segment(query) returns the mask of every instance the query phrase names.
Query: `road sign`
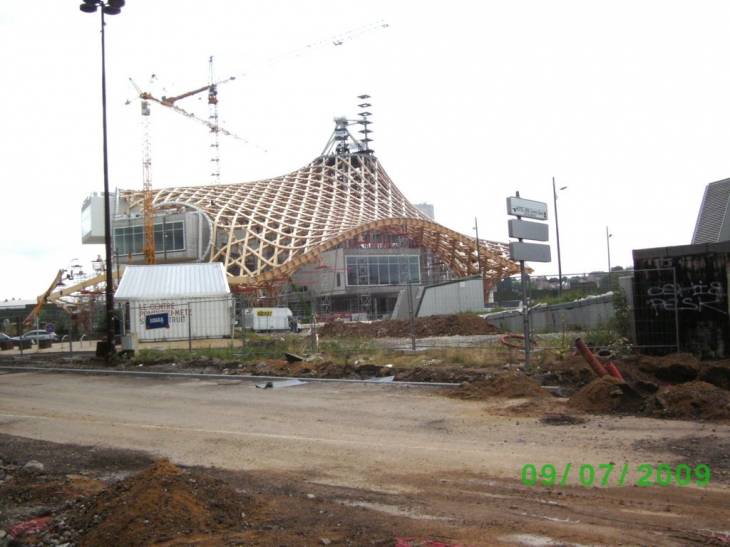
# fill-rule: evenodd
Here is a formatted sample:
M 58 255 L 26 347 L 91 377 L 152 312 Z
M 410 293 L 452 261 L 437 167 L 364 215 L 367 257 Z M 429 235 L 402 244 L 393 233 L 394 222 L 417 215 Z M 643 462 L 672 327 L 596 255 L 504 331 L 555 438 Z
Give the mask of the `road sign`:
M 50 334 L 51 332 L 52 334 L 55 330 L 55 325 L 51 323 L 47 323 L 45 327 L 45 331 Z
M 535 222 L 526 221 L 519 219 L 508 219 L 509 237 L 514 238 L 531 240 L 536 241 L 548 241 L 549 237 L 549 228 L 547 224 Z
M 543 202 L 539 202 L 515 197 L 507 197 L 507 211 L 508 215 L 543 220 L 548 220 L 547 204 Z
M 546 245 L 529 243 L 518 241 L 518 242 L 509 242 L 510 254 L 510 259 L 517 261 L 542 262 L 550 262 L 551 260 L 550 246 Z

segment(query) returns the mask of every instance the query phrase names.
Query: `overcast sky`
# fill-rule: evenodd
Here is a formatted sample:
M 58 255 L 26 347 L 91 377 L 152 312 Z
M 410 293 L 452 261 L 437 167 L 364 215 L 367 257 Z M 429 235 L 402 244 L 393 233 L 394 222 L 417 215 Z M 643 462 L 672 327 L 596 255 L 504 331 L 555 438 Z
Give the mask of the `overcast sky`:
M 632 249 L 690 244 L 705 186 L 730 176 L 730 108 L 728 67 L 730 2 L 657 0 L 475 1 L 216 0 L 184 2 L 129 0 L 121 15 L 107 18 L 106 43 L 110 188 L 142 188 L 142 136 L 139 98 L 129 80 L 158 97 L 175 95 L 208 84 L 210 55 L 216 79 L 245 74 L 219 88 L 220 124 L 252 144 L 221 136 L 220 166 L 223 183 L 245 182 L 286 174 L 307 164 L 322 152 L 338 116 L 356 117 L 359 94 L 370 94 L 373 149 L 391 178 L 412 203 L 433 203 L 438 223 L 471 236 L 477 218 L 480 238 L 508 242 L 506 197 L 516 195 L 548 203 L 553 263 L 531 265 L 538 274 L 557 274 L 552 176 L 560 189 L 558 206 L 563 274 L 606 270 L 608 263 L 607 226 L 610 232 L 610 265 L 632 266 Z M 80 245 L 80 208 L 87 194 L 103 191 L 100 17 L 79 12 L 79 0 L 3 3 L 0 7 L 1 130 L 0 298 L 34 298 L 48 287 L 58 269 L 77 259 L 84 265 L 104 251 L 102 246 Z M 152 105 L 152 181 L 154 188 L 208 184 L 212 170 L 208 128 L 162 107 Z M 203 93 L 177 103 L 205 119 L 209 115 Z M 363 27 L 381 20 L 389 27 L 362 32 Z M 331 37 L 345 34 L 342 45 L 333 46 Z

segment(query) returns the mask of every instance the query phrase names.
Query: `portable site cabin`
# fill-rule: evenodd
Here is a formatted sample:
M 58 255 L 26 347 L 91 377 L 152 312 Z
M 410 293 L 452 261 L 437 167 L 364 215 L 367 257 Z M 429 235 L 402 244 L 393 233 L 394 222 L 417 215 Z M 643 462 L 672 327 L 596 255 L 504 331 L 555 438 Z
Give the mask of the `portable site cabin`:
M 223 263 L 206 263 L 139 266 L 127 266 L 115 295 L 117 302 L 123 305 L 125 331 L 135 333 L 139 341 L 155 341 L 210 338 L 219 338 L 231 335 L 232 301 Z

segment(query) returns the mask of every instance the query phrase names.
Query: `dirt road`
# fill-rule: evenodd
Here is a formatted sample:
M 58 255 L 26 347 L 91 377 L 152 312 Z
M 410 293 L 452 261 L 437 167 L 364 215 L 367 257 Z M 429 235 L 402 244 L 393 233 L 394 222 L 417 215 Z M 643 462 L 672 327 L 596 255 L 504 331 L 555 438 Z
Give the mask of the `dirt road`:
M 730 437 L 728 425 L 624 417 L 575 416 L 557 397 L 533 401 L 496 399 L 487 403 L 445 398 L 434 388 L 370 384 L 309 384 L 279 389 L 255 389 L 253 381 L 190 381 L 26 373 L 0 375 L 0 432 L 48 441 L 148 451 L 183 466 L 213 466 L 232 471 L 258 472 L 263 481 L 266 476 L 339 501 L 343 505 L 372 509 L 424 524 L 440 538 L 469 545 L 708 545 L 730 529 L 730 477 L 719 475 L 704 486 L 678 485 L 637 487 L 639 464 L 676 466 L 684 461 L 673 449 L 690 441 L 711 443 Z M 524 465 L 555 465 L 559 482 L 568 463 L 573 465 L 565 486 L 524 485 L 521 477 Z M 546 414 L 586 419 L 582 424 L 551 426 L 539 419 Z M 579 470 L 582 465 L 592 465 L 597 477 L 592 487 L 580 484 Z M 617 464 L 605 487 L 600 487 L 599 464 Z M 624 486 L 618 487 L 620 469 L 628 463 Z

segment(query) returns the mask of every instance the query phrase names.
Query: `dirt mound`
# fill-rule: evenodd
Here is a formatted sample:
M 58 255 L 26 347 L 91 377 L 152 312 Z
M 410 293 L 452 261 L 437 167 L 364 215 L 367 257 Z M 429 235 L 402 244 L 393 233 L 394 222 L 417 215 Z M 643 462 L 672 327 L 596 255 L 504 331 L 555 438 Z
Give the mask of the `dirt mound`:
M 252 503 L 223 482 L 200 475 L 183 473 L 166 459 L 161 459 L 139 474 L 123 480 L 87 500 L 81 512 L 73 519 L 72 528 L 86 531 L 77 543 L 78 547 L 92 547 L 102 545 L 114 545 L 118 547 L 134 547 L 151 545 L 166 542 L 170 545 L 192 541 L 199 534 L 206 534 L 225 529 L 240 529 L 244 524 L 244 515 L 252 510 Z
M 637 368 L 642 372 L 648 374 L 665 383 L 675 384 L 679 384 L 697 379 L 701 368 L 701 363 L 697 358 L 690 354 L 682 353 L 677 353 L 661 357 L 642 356 L 637 364 Z
M 421 338 L 427 337 L 460 336 L 499 334 L 499 330 L 484 319 L 474 314 L 453 314 L 417 318 L 414 320 L 416 337 Z M 392 319 L 376 321 L 370 323 L 354 322 L 332 322 L 324 325 L 317 331 L 321 337 L 350 337 L 373 338 L 396 337 L 405 338 L 411 335 L 411 324 L 409 319 Z
M 517 373 L 508 373 L 485 380 L 469 383 L 463 383 L 458 389 L 449 391 L 449 396 L 467 400 L 482 400 L 494 397 L 511 398 L 553 397 L 550 393 L 543 389 L 538 382 L 523 374 Z
M 646 413 L 655 417 L 692 420 L 700 419 L 715 420 L 730 420 L 730 393 L 707 382 L 695 381 L 662 389 L 648 400 Z
M 643 400 L 628 384 L 610 376 L 606 376 L 594 380 L 580 390 L 568 402 L 568 407 L 589 412 L 608 413 L 632 413 L 643 407 Z
M 698 377 L 698 380 L 709 383 L 726 390 L 730 390 L 730 361 L 724 361 L 710 362 L 702 363 Z

